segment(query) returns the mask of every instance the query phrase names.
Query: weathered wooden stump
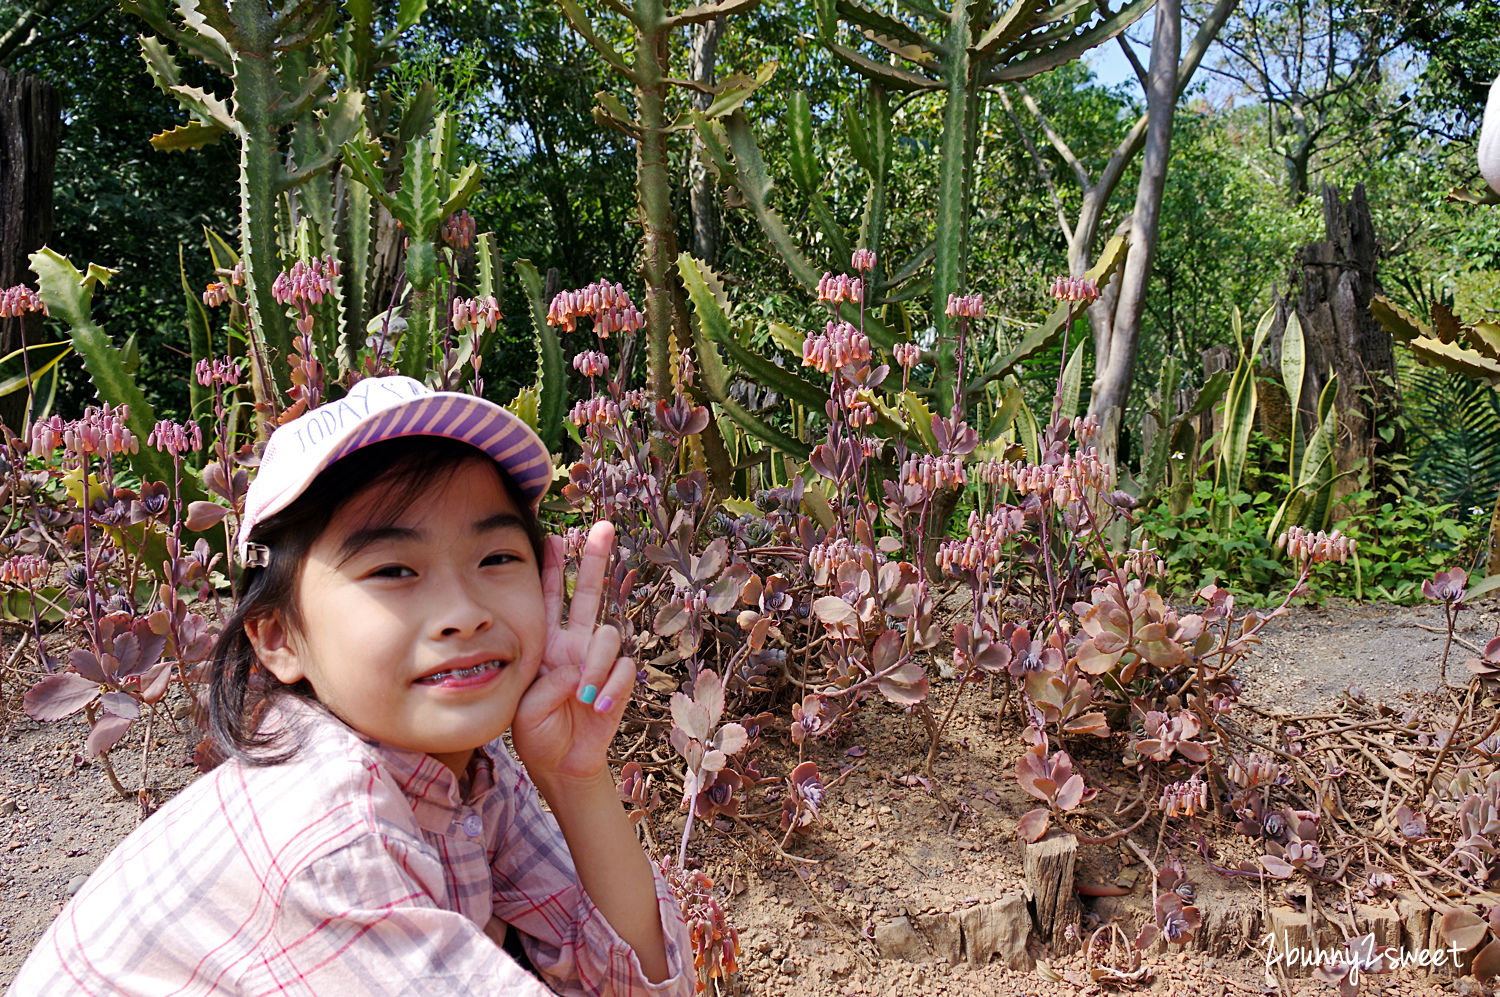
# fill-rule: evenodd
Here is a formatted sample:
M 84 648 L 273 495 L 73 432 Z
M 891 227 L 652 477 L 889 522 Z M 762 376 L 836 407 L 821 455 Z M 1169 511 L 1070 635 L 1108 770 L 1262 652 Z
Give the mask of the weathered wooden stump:
M 1081 914 L 1074 881 L 1078 842 L 1075 836 L 1054 829 L 1037 842 L 1024 844 L 1023 869 L 1037 933 L 1040 939 L 1051 944 L 1055 951 L 1067 951 L 1077 947 L 1077 941 L 1068 937 L 1067 926 L 1077 927 Z
M 1031 928 L 1030 913 L 1025 898 L 1018 894 L 1011 894 L 992 903 L 968 908 L 959 913 L 958 920 L 968 961 L 972 965 L 981 966 L 987 964 L 992 957 L 998 956 L 1003 964 L 1012 969 L 1029 970 L 1033 964 L 1026 947 Z

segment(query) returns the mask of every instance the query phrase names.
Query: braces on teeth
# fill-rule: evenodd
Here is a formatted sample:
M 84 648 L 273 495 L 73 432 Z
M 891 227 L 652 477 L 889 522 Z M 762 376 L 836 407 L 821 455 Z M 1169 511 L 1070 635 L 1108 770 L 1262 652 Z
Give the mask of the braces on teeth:
M 492 660 L 466 668 L 436 673 L 427 677 L 422 681 L 437 681 L 449 677 L 468 677 L 476 675 L 492 667 L 499 667 L 499 660 Z

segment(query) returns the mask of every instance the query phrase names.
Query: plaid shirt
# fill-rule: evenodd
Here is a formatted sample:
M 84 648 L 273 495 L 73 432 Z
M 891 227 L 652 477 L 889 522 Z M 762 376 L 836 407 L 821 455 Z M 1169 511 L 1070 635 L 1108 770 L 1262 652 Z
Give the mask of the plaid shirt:
M 300 747 L 289 762 L 261 767 L 228 761 L 173 799 L 114 849 L 46 932 L 14 980 L 11 995 L 106 994 L 340 994 L 667 995 L 689 997 L 695 989 L 686 929 L 667 885 L 657 874 L 656 891 L 671 977 L 658 985 L 646 981 L 634 951 L 617 935 L 580 886 L 566 842 L 523 769 L 498 740 L 477 754 L 463 783 L 431 756 L 367 741 L 326 712 L 293 702 L 281 709 L 300 734 Z M 545 986 L 516 963 L 483 930 L 493 915 L 512 927 Z

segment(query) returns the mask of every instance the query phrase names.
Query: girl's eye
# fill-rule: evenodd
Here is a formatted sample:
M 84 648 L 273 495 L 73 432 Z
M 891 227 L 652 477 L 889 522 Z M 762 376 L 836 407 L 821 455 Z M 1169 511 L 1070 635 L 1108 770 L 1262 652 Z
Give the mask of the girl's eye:
M 415 573 L 408 566 L 396 564 L 379 567 L 370 573 L 370 577 L 387 578 L 401 578 L 413 576 Z
M 496 552 L 485 557 L 481 562 L 481 566 L 495 566 L 517 562 L 521 559 L 516 555 L 508 552 Z

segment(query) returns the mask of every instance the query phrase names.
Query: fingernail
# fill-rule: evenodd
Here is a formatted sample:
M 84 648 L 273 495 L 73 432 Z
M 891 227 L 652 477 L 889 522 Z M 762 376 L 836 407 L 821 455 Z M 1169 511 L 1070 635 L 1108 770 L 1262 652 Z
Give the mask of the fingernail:
M 599 690 L 593 685 L 587 685 L 580 691 L 579 696 L 580 701 L 585 704 L 592 704 L 595 700 Z
M 612 697 L 606 695 L 599 698 L 595 704 L 595 710 L 599 713 L 608 713 L 614 704 Z

